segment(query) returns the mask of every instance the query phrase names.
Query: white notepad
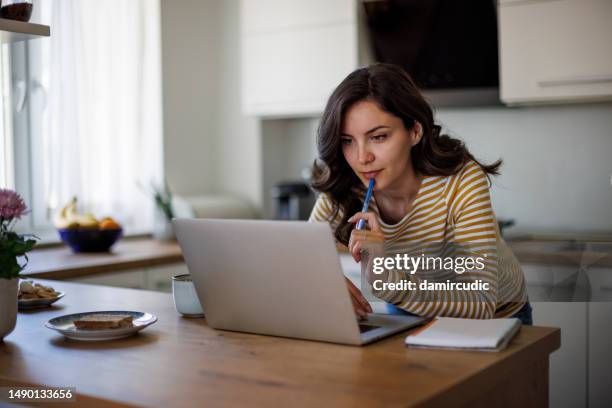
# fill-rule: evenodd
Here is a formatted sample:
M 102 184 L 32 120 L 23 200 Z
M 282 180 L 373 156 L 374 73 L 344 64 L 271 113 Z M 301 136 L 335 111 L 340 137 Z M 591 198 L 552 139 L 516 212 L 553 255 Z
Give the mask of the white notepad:
M 503 350 L 517 333 L 521 326 L 520 320 L 515 318 L 481 320 L 477 319 L 471 319 L 439 317 L 424 329 L 416 334 L 407 336 L 405 342 L 410 347 L 438 348 L 472 350 L 487 351 L 498 351 Z

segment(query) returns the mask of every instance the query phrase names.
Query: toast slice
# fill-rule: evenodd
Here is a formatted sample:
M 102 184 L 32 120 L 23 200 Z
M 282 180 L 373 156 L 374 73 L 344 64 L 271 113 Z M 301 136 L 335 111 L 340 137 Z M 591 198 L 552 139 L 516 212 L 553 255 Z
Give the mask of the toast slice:
M 110 329 L 128 327 L 132 326 L 133 316 L 127 315 L 115 315 L 93 314 L 84 316 L 82 318 L 73 321 L 74 325 L 79 329 Z

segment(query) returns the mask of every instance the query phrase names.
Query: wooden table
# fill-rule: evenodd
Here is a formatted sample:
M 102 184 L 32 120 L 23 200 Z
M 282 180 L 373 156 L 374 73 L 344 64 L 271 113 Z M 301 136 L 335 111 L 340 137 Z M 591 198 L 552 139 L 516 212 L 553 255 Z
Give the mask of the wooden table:
M 524 327 L 507 350 L 497 353 L 410 349 L 403 345 L 403 333 L 364 347 L 347 346 L 214 330 L 206 325 L 205 319 L 188 319 L 177 316 L 170 295 L 153 292 L 60 282 L 46 282 L 68 294 L 54 308 L 19 313 L 17 327 L 0 345 L 0 386 L 27 385 L 76 386 L 78 406 L 152 406 L 175 407 L 206 406 L 234 407 L 239 406 L 417 406 L 422 407 L 447 406 L 458 407 L 523 406 L 545 407 L 548 403 L 548 355 L 560 347 L 560 330 L 555 328 Z M 82 343 L 69 341 L 42 325 L 49 319 L 63 314 L 108 309 L 124 309 L 151 312 L 160 320 L 134 337 L 105 343 Z

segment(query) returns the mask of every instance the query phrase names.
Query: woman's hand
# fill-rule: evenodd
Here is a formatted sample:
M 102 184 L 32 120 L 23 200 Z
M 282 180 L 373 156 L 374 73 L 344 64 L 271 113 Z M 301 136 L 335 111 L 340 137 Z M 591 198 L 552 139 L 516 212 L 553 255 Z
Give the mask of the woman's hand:
M 348 222 L 356 224 L 359 220 L 364 219 L 370 228 L 370 230 L 362 230 L 352 229 L 348 247 L 349 251 L 356 262 L 361 262 L 361 251 L 364 249 L 368 249 L 373 247 L 384 248 L 384 236 L 379 223 L 374 213 L 368 212 L 359 212 L 348 219 Z
M 372 309 L 369 303 L 362 294 L 360 290 L 347 278 L 345 277 L 346 284 L 350 294 L 354 310 L 357 316 L 363 318 L 367 316 L 367 313 L 372 313 Z

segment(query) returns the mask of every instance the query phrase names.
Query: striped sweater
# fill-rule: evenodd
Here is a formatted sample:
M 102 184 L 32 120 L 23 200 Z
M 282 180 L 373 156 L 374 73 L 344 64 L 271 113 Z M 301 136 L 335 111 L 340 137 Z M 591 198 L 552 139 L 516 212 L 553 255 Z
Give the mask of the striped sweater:
M 415 314 L 429 317 L 438 316 L 464 317 L 485 319 L 511 316 L 521 309 L 527 299 L 524 277 L 520 264 L 500 235 L 490 198 L 488 181 L 485 172 L 472 160 L 464 166 L 460 172 L 451 176 L 424 176 L 411 210 L 397 224 L 387 224 L 381 219 L 375 198 L 371 200 L 370 211 L 376 214 L 385 238 L 384 251 L 386 257 L 406 253 L 406 248 L 415 243 L 447 243 L 467 248 L 470 255 L 485 257 L 484 268 L 480 270 L 471 270 L 459 275 L 452 271 L 452 277 L 458 282 L 474 282 L 478 280 L 488 283 L 488 290 L 452 291 L 439 292 L 411 290 L 401 291 L 371 290 L 375 296 L 400 308 Z M 342 210 L 334 217 L 334 206 L 328 195 L 322 194 L 317 199 L 309 220 L 329 222 L 334 231 L 342 218 Z M 387 282 L 412 281 L 417 285 L 424 278 L 418 274 L 412 276 L 404 270 L 390 269 Z M 442 276 L 449 271 L 434 271 L 435 278 L 442 282 L 449 276 Z

